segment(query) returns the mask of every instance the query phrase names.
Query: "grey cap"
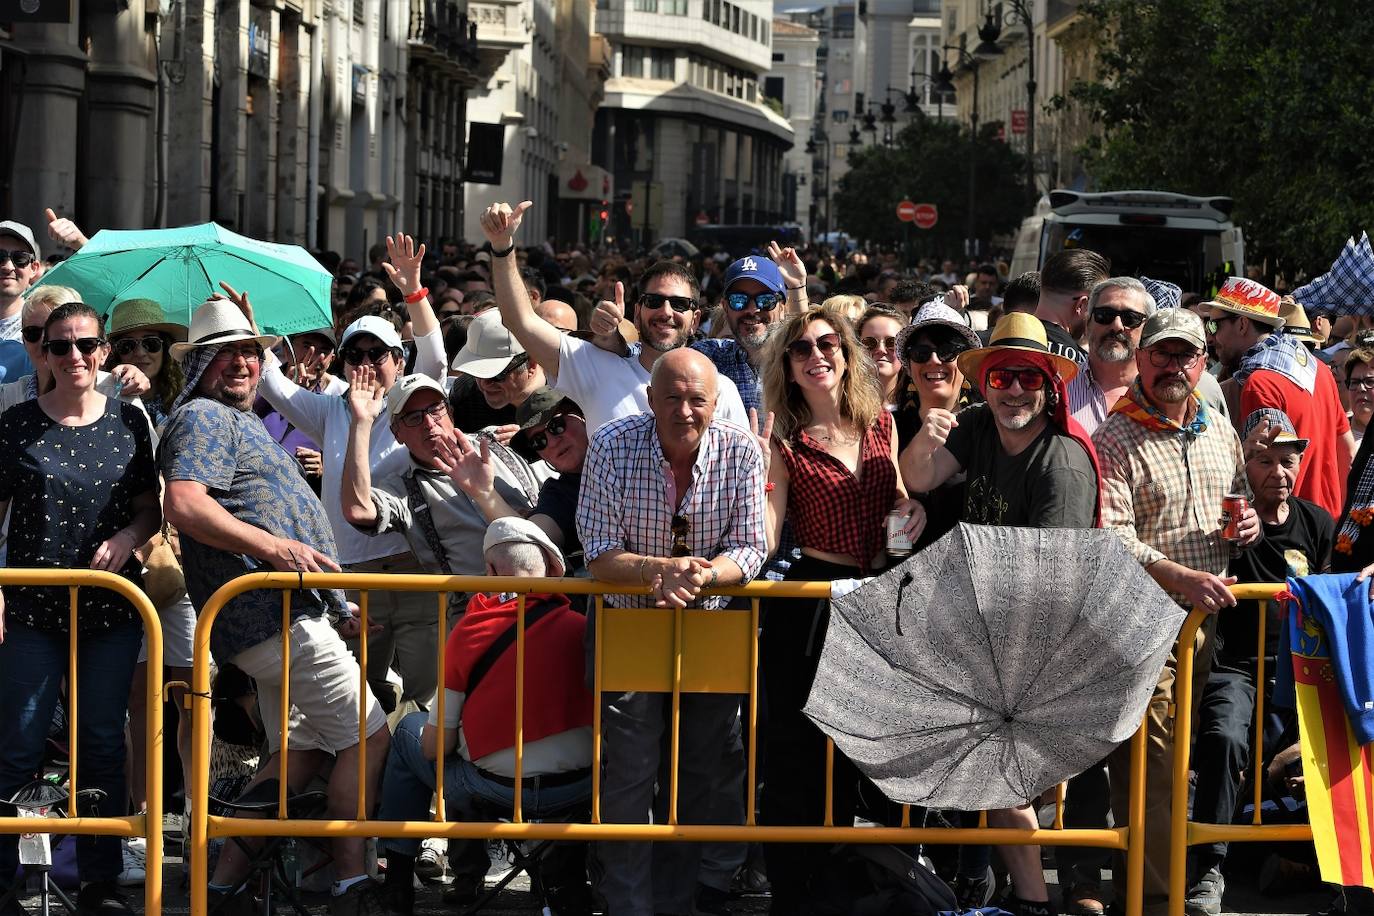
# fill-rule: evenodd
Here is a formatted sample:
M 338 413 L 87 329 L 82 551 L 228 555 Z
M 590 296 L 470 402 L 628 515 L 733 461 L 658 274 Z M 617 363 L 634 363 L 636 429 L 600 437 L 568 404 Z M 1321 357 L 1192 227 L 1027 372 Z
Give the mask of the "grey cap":
M 1271 443 L 1276 446 L 1294 446 L 1298 452 L 1304 451 L 1308 445 L 1310 440 L 1298 437 L 1296 430 L 1291 420 L 1285 412 L 1276 408 L 1260 408 L 1251 412 L 1246 418 L 1244 425 L 1242 439 L 1247 440 L 1256 428 L 1267 422 L 1272 427 L 1276 427 L 1280 430 Z
M 1201 318 L 1191 310 L 1178 308 L 1156 310 L 1144 323 L 1139 348 L 1146 348 L 1164 340 L 1175 339 L 1186 341 L 1200 350 L 1206 350 L 1206 336 Z
M 561 552 L 545 532 L 534 523 L 526 519 L 517 517 L 501 517 L 493 521 L 488 527 L 484 536 L 483 547 L 484 554 L 494 546 L 505 543 L 520 543 L 531 544 L 540 548 L 545 555 L 547 565 L 546 576 L 552 578 L 561 578 L 566 570 Z
M 36 243 L 32 230 L 27 226 L 16 221 L 5 220 L 0 222 L 0 234 L 12 234 L 24 240 L 36 259 L 41 259 L 42 255 Z

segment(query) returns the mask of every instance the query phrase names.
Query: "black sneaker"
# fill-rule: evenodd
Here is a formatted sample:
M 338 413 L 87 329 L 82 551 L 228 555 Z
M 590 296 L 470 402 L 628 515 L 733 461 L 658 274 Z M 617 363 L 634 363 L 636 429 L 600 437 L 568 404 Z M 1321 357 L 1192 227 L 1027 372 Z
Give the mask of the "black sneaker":
M 77 896 L 78 913 L 82 916 L 133 916 L 134 912 L 127 900 L 120 892 L 117 885 L 113 880 L 106 882 L 93 882 L 81 888 Z
M 695 893 L 692 912 L 693 916 L 729 916 L 731 911 L 728 906 L 729 892 L 718 889 L 698 882 Z
M 466 906 L 477 902 L 483 883 L 479 878 L 471 875 L 455 875 L 452 882 L 443 894 L 443 902 L 452 905 Z

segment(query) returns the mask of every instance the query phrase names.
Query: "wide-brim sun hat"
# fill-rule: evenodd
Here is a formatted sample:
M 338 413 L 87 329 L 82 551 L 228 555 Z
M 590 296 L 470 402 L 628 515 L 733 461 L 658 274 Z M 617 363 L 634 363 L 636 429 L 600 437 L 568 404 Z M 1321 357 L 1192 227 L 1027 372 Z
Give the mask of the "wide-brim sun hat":
M 1261 284 L 1245 278 L 1229 277 L 1218 291 L 1214 299 L 1204 302 L 1203 306 L 1215 312 L 1219 311 L 1248 318 L 1270 326 L 1277 330 L 1284 328 L 1284 321 L 1280 314 L 1280 296 Z
M 1309 319 L 1304 308 L 1291 297 L 1284 296 L 1280 309 L 1280 316 L 1283 320 L 1283 331 L 1302 340 L 1324 343 L 1327 337 L 1319 337 L 1314 333 Z
M 970 349 L 981 347 L 981 341 L 975 331 L 964 322 L 957 311 L 940 301 L 932 300 L 921 306 L 914 314 L 911 322 L 898 333 L 896 340 L 896 351 L 903 363 L 907 361 L 906 351 L 908 344 L 916 334 L 937 329 L 950 332 L 958 339 L 967 344 Z
M 493 308 L 478 315 L 469 326 L 467 340 L 452 362 L 451 369 L 479 379 L 488 379 L 501 374 L 515 357 L 525 352 L 524 347 L 502 323 L 499 311 Z
M 200 305 L 193 314 L 186 342 L 174 343 L 169 350 L 171 357 L 181 362 L 187 353 L 197 348 L 221 345 L 246 340 L 254 340 L 265 349 L 275 346 L 279 340 L 277 336 L 255 334 L 238 306 L 227 298 L 215 297 Z
M 168 320 L 160 304 L 154 300 L 145 298 L 133 298 L 118 303 L 112 308 L 108 321 L 107 335 L 111 338 L 138 330 L 167 334 L 176 342 L 187 341 L 188 330 L 185 326 Z
M 982 382 L 980 370 L 985 359 L 995 353 L 1010 351 L 1022 351 L 1049 359 L 1056 368 L 1061 379 L 1067 382 L 1078 374 L 1079 366 L 1075 361 L 1051 352 L 1043 323 L 1040 319 L 1027 313 L 1015 312 L 1005 315 L 999 320 L 991 335 L 988 346 L 966 351 L 958 356 L 957 365 L 964 376 L 980 386 Z

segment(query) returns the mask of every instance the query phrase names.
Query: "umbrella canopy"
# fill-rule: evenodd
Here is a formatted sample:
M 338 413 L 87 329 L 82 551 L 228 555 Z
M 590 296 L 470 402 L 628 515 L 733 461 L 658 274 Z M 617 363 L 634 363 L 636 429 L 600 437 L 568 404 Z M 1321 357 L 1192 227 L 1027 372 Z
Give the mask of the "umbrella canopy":
M 661 241 L 652 248 L 650 253 L 656 256 L 665 258 L 682 257 L 687 260 L 699 254 L 699 248 L 685 239 L 679 238 L 669 238 Z
M 169 229 L 141 230 L 101 230 L 78 252 L 43 275 L 38 285 L 67 285 L 80 293 L 84 301 L 105 316 L 115 304 L 134 297 L 157 301 L 171 321 L 189 326 L 191 311 L 219 290 L 220 281 L 250 294 L 257 320 L 264 333 L 287 335 L 331 325 L 331 275 L 301 247 L 261 241 L 242 236 L 213 223 Z
M 834 603 L 818 670 L 804 711 L 894 802 L 969 810 L 1017 806 L 1101 760 L 1138 727 L 1185 614 L 1145 572 L 1113 533 L 1103 530 L 1009 528 L 960 524 L 936 543 Z
M 1309 314 L 1317 311 L 1330 312 L 1340 315 L 1359 315 L 1374 312 L 1374 251 L 1367 233 L 1362 233 L 1358 241 L 1353 236 L 1348 239 L 1342 251 L 1328 272 L 1293 291 L 1293 296 Z

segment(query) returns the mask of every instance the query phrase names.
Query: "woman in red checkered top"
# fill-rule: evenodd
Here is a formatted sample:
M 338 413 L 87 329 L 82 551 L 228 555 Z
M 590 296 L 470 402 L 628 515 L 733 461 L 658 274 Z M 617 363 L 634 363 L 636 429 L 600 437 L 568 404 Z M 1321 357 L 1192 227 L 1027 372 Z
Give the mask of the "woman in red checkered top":
M 771 412 L 771 437 L 766 439 L 769 547 L 777 547 L 784 516 L 791 521 L 801 554 L 786 574 L 789 580 L 835 580 L 875 575 L 887 564 L 885 519 L 894 508 L 906 515 L 906 532 L 914 540 L 926 523 L 920 504 L 908 498 L 896 466 L 896 433 L 889 412 L 884 409 L 873 361 L 859 344 L 849 320 L 840 311 L 823 305 L 790 318 L 774 335 L 761 363 L 765 405 Z M 829 617 L 829 603 L 798 599 L 767 602 L 760 648 L 761 672 L 769 705 L 765 741 L 763 823 L 821 825 L 824 813 L 825 739 L 801 712 L 810 688 Z M 807 880 L 819 871 L 827 849 L 817 844 L 773 844 L 765 849 L 773 895 L 772 914 L 795 913 L 807 896 Z M 851 763 L 837 752 L 834 770 L 834 823 L 852 825 L 861 777 Z

